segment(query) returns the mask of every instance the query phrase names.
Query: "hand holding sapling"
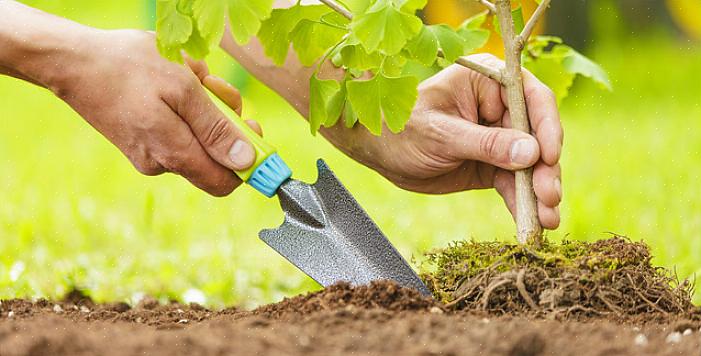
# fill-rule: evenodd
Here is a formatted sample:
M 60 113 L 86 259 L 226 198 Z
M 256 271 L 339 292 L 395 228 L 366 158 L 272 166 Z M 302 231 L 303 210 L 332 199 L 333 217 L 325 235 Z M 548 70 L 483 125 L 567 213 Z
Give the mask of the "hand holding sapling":
M 528 72 L 524 72 L 524 85 L 531 124 L 534 128 L 535 137 L 512 129 L 505 94 L 499 83 L 463 66 L 452 65 L 419 85 L 417 102 L 404 130 L 397 135 L 386 130 L 379 138 L 360 127 L 349 129 L 339 126 L 323 129 L 322 133 L 337 147 L 356 160 L 376 170 L 398 186 L 409 190 L 428 193 L 444 193 L 475 189 L 496 188 L 511 212 L 515 215 L 514 170 L 535 165 L 534 181 L 541 225 L 552 230 L 559 225 L 560 218 L 558 206 L 562 197 L 559 162 L 563 135 L 554 95 L 551 90 Z M 468 56 L 471 61 L 499 70 L 504 63 L 489 54 Z M 515 149 L 522 152 L 515 155 Z

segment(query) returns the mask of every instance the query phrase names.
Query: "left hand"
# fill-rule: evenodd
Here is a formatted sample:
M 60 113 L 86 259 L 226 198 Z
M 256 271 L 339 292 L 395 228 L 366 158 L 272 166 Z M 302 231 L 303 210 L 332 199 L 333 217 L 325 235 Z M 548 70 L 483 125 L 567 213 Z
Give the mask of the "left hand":
M 505 92 L 499 83 L 462 66 L 452 65 L 420 84 L 417 103 L 404 131 L 394 135 L 386 129 L 381 137 L 375 137 L 358 125 L 350 130 L 341 125 L 321 130 L 323 134 L 340 149 L 358 161 L 376 170 L 399 187 L 414 191 L 428 193 L 445 193 L 475 189 L 495 188 L 503 198 L 511 213 L 515 215 L 515 187 L 513 171 L 534 166 L 534 187 L 538 202 L 538 213 L 542 226 L 548 229 L 555 229 L 560 223 L 559 205 L 562 195 L 559 160 L 562 146 L 563 134 L 555 98 L 551 90 L 525 69 L 523 73 L 524 90 L 530 123 L 535 137 L 511 128 L 509 113 Z M 502 68 L 504 63 L 490 54 L 471 55 L 471 59 L 495 68 Z

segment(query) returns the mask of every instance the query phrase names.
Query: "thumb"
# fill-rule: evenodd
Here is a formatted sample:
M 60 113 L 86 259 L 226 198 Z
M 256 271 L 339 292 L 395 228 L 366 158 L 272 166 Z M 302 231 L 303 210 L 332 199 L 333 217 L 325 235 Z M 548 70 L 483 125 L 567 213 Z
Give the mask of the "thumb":
M 193 133 L 202 146 L 213 159 L 222 165 L 232 170 L 239 171 L 249 168 L 255 161 L 256 153 L 254 148 L 245 136 L 235 125 L 213 102 L 207 94 L 204 88 L 198 82 L 186 95 L 187 100 L 179 100 L 175 107 L 178 114 L 190 127 Z
M 449 137 L 446 141 L 449 149 L 461 159 L 481 161 L 504 169 L 515 170 L 526 168 L 535 164 L 540 156 L 540 149 L 537 141 L 533 136 L 514 129 L 482 126 L 465 120 L 452 118 L 450 121 L 454 126 Z

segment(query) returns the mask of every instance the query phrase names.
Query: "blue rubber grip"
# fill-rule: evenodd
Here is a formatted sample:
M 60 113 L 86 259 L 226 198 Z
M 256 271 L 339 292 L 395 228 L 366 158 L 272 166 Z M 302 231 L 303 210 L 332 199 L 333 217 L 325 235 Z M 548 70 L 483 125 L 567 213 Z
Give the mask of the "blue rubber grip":
M 272 197 L 280 186 L 283 183 L 291 177 L 292 173 L 290 169 L 277 153 L 273 153 L 256 168 L 246 183 L 248 184 L 263 194 L 268 197 Z

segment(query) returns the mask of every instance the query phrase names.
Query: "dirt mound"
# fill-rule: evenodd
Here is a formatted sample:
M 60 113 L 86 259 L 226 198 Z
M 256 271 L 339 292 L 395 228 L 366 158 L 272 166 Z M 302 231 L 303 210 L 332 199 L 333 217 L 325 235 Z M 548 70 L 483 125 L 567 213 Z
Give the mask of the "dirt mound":
M 536 251 L 525 246 L 498 242 L 457 242 L 447 248 L 429 252 L 423 268 L 434 268 L 430 273 L 423 273 L 422 277 L 438 299 L 446 303 L 446 307 L 461 310 L 479 310 L 502 314 L 542 316 L 560 318 L 573 318 L 602 316 L 609 319 L 622 320 L 638 319 L 649 320 L 667 320 L 683 318 L 699 318 L 701 314 L 692 304 L 693 284 L 686 281 L 680 282 L 671 271 L 650 265 L 651 257 L 648 246 L 641 242 L 632 242 L 620 236 L 592 243 L 567 241 L 558 244 L 546 242 L 542 248 Z
M 377 308 L 392 311 L 426 311 L 437 305 L 435 300 L 425 297 L 415 290 L 401 287 L 394 282 L 386 281 L 375 281 L 371 284 L 353 287 L 349 283 L 343 282 L 338 283 L 319 291 L 285 299 L 278 303 L 263 306 L 253 311 L 252 313 L 272 317 L 279 317 L 288 314 L 294 314 L 305 315 L 326 310 L 336 310 L 351 307 L 370 309 Z

